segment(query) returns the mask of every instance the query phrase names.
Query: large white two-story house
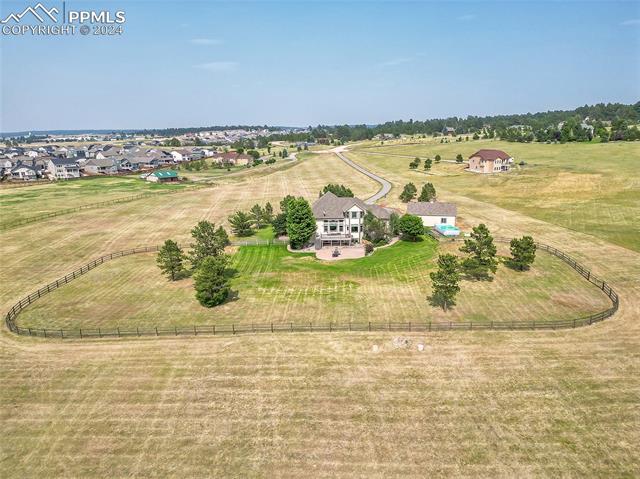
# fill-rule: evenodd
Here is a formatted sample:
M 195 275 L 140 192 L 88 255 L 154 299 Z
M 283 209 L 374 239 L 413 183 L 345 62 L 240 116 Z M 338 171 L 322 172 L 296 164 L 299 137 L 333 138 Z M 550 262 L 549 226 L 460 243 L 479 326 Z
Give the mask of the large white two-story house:
M 48 160 L 47 170 L 51 177 L 55 179 L 65 179 L 80 178 L 80 172 L 79 167 L 75 160 L 63 158 L 52 158 Z
M 362 200 L 352 197 L 339 197 L 328 191 L 311 206 L 315 217 L 317 229 L 316 231 L 315 246 L 319 248 L 325 245 L 336 245 L 358 243 L 362 241 L 364 233 L 363 225 L 365 215 L 369 212 L 383 221 L 388 221 L 393 211 L 383 207 L 365 204 Z

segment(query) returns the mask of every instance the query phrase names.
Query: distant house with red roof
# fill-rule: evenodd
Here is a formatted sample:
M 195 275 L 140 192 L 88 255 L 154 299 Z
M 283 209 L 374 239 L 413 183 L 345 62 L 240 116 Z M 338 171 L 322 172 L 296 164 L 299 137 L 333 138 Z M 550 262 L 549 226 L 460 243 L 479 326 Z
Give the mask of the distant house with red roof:
M 468 170 L 472 172 L 487 174 L 504 172 L 509 170 L 514 161 L 514 159 L 508 154 L 502 150 L 490 149 L 481 149 L 469 157 L 469 163 Z

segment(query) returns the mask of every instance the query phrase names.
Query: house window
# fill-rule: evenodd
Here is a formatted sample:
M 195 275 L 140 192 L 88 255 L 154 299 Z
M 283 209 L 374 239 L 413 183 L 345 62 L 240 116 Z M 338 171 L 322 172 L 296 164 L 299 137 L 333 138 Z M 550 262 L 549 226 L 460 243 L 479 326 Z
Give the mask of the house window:
M 354 233 L 358 233 L 359 229 L 357 225 L 352 225 L 351 228 L 351 232 Z
M 351 213 L 351 217 L 352 219 L 356 219 L 358 216 L 358 212 L 356 211 L 352 211 Z
M 440 221 L 441 224 L 445 224 L 447 223 L 447 219 L 446 217 L 442 217 Z

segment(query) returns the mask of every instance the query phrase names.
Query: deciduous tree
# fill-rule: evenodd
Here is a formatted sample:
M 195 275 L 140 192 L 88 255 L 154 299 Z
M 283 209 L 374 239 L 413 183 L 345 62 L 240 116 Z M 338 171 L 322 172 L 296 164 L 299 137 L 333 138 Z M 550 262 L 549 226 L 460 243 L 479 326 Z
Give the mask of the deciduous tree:
M 339 197 L 354 197 L 352 190 L 345 186 L 341 184 L 327 184 L 321 191 L 319 196 L 321 196 L 328 192 L 332 192 L 334 194 Z
M 416 241 L 420 236 L 424 234 L 424 227 L 421 218 L 417 216 L 409 214 L 404 214 L 399 220 L 398 227 L 403 239 L 411 241 Z
M 191 246 L 191 250 L 189 255 L 189 259 L 194 269 L 197 268 L 203 259 L 209 256 L 218 256 L 224 252 L 224 248 L 228 243 L 228 236 L 221 226 L 217 231 L 214 224 L 206 220 L 202 220 L 192 229 L 191 234 L 195 241 Z
M 316 231 L 316 222 L 310 205 L 304 198 L 300 197 L 290 201 L 287 206 L 287 232 L 292 249 L 300 249 L 306 245 Z

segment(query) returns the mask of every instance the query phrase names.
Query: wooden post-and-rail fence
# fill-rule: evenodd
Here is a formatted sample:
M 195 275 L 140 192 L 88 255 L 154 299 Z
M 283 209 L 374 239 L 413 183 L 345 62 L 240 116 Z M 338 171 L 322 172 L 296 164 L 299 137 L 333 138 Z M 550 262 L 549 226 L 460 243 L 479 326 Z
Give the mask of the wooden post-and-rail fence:
M 558 257 L 608 296 L 612 303 L 610 308 L 590 315 L 572 319 L 551 321 L 470 321 L 444 322 L 440 321 L 396 322 L 363 322 L 287 323 L 212 325 L 197 325 L 181 327 L 174 326 L 130 327 L 130 329 L 112 328 L 95 328 L 57 329 L 22 327 L 15 321 L 20 312 L 38 299 L 81 276 L 107 261 L 135 254 L 159 251 L 160 246 L 147 246 L 120 251 L 99 257 L 57 280 L 46 285 L 17 302 L 5 315 L 5 322 L 9 330 L 16 334 L 47 338 L 76 338 L 80 339 L 89 338 L 198 335 L 232 335 L 248 333 L 307 332 L 318 332 L 363 331 L 426 332 L 463 330 L 467 331 L 482 330 L 549 330 L 573 328 L 587 326 L 611 317 L 619 308 L 619 299 L 617 294 L 608 284 L 570 256 L 555 247 L 540 243 L 536 243 L 537 248 Z M 250 245 L 286 244 L 285 241 L 273 240 L 234 242 L 237 246 Z M 496 242 L 508 242 L 508 239 L 496 238 Z

